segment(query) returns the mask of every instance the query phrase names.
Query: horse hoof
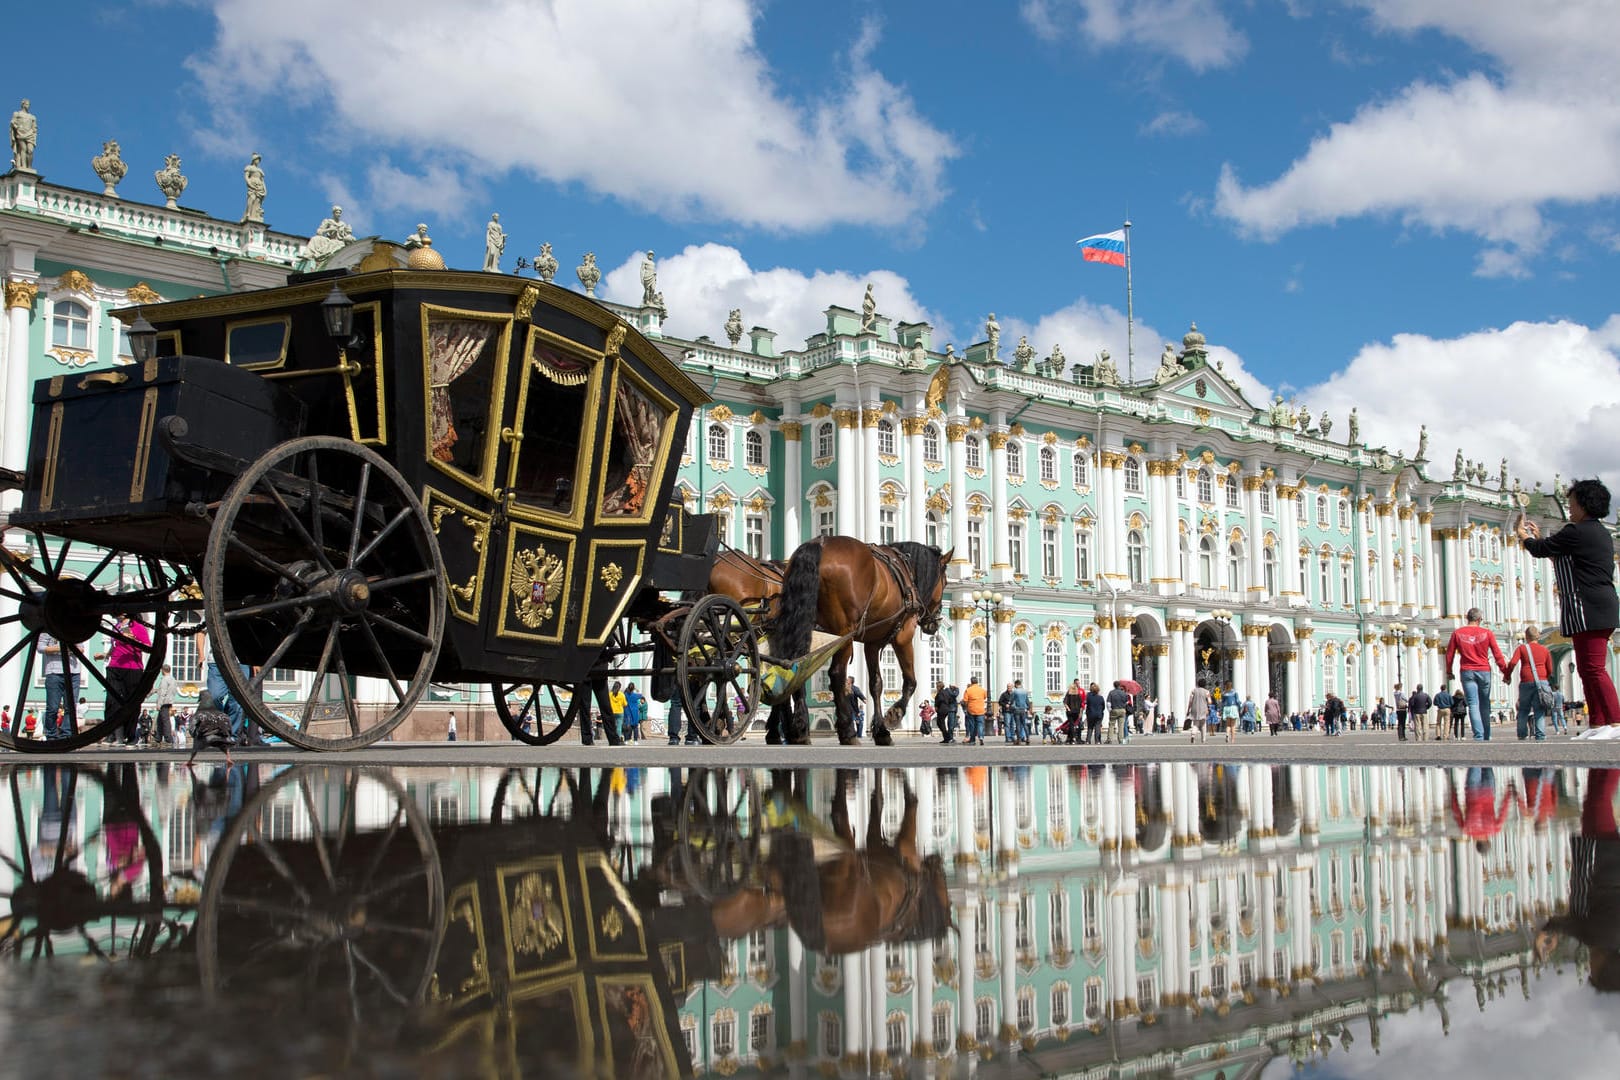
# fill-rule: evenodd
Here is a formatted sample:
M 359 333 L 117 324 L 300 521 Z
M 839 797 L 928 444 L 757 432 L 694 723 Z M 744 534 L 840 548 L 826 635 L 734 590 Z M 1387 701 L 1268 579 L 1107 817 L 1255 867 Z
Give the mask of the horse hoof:
M 887 728 L 878 727 L 873 731 L 873 740 L 876 745 L 881 746 L 888 746 L 892 745 L 892 737 Z
M 857 746 L 861 745 L 861 740 L 854 736 L 839 735 L 839 742 L 841 746 Z
M 786 740 L 787 745 L 796 746 L 808 746 L 812 745 L 812 740 L 806 735 L 795 735 Z

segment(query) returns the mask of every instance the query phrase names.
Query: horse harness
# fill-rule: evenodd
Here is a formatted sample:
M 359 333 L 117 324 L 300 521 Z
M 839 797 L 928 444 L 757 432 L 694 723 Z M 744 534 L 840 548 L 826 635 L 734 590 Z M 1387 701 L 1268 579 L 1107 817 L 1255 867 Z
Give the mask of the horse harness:
M 882 545 L 870 545 L 869 549 L 874 559 L 888 572 L 901 594 L 901 608 L 896 614 L 885 618 L 892 623 L 889 633 L 883 644 L 891 643 L 898 632 L 898 628 L 909 616 L 920 616 L 924 609 L 916 587 L 915 578 L 908 560 L 897 549 Z M 860 624 L 863 632 L 866 628 L 866 611 L 863 612 Z M 869 597 L 868 610 L 871 602 Z

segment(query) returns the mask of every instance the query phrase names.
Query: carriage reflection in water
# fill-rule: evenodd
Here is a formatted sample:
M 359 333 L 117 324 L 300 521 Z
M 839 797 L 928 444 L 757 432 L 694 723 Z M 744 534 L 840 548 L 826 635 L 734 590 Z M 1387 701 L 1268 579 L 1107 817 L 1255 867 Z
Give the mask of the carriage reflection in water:
M 937 939 L 949 921 L 941 864 L 916 856 L 916 800 L 908 798 L 897 836 L 882 838 L 883 795 L 874 795 L 867 847 L 855 846 L 843 782 L 826 822 L 802 799 L 805 773 L 761 791 L 751 773 L 700 770 L 652 801 L 652 827 L 639 850 L 609 809 L 624 771 L 508 771 L 496 785 L 487 822 L 435 822 L 399 781 L 384 770 L 253 766 L 213 769 L 208 781 L 177 770 L 172 777 L 191 786 L 191 832 L 160 844 L 137 798 L 135 765 L 99 770 L 58 766 L 10 777 L 17 856 L 0 854 L 11 871 L 0 953 L 13 961 L 49 963 L 58 956 L 144 962 L 119 968 L 149 993 L 158 984 L 188 1001 L 185 985 L 201 986 L 200 1027 L 247 1012 L 263 1021 L 233 1036 L 259 1051 L 297 1031 L 304 1038 L 273 1052 L 318 1055 L 332 1065 L 397 1055 L 436 1075 L 692 1075 L 676 1007 L 701 983 L 724 980 L 727 942 L 766 928 L 792 926 L 817 951 L 842 955 L 880 943 Z
M 604 707 L 607 674 L 656 676 L 663 695 L 682 694 L 687 714 L 712 742 L 740 738 L 761 698 L 765 672 L 752 612 L 730 597 L 704 594 L 717 547 L 713 516 L 688 514 L 670 496 L 694 405 L 708 399 L 669 355 L 596 302 L 534 279 L 399 268 L 381 244 L 378 269 L 325 272 L 281 288 L 125 310 L 136 363 L 37 382 L 27 474 L 0 477 L 24 495 L 7 528 L 28 535 L 34 558 L 5 554 L 0 596 L 11 605 L 0 663 L 19 667 L 18 718 L 53 637 L 108 694 L 103 722 L 77 718 L 75 694 L 65 695 L 70 738 L 50 743 L 0 733 L 0 742 L 19 750 L 67 749 L 97 741 L 136 712 L 158 675 L 175 621 L 202 613 L 226 688 L 264 728 L 305 749 L 359 748 L 387 735 L 409 715 L 430 681 L 492 684 L 498 715 L 516 739 L 547 744 L 576 722 L 589 731 L 591 698 Z M 132 676 L 105 667 L 91 639 L 137 643 L 116 621 L 127 614 L 152 630 L 143 668 Z M 298 687 L 296 701 L 264 702 L 264 679 Z M 101 550 L 90 573 L 76 573 L 69 551 Z

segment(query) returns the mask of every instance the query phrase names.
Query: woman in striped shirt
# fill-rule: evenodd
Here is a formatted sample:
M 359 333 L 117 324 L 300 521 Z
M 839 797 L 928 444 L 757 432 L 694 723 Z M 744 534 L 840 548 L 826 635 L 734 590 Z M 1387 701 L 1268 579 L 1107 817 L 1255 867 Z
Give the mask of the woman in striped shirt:
M 1620 701 L 1606 668 L 1609 638 L 1620 623 L 1620 599 L 1614 586 L 1614 540 L 1602 520 L 1610 509 L 1610 491 L 1597 479 L 1574 482 L 1569 489 L 1568 525 L 1544 539 L 1536 523 L 1521 516 L 1516 530 L 1527 552 L 1536 557 L 1552 559 L 1560 600 L 1560 627 L 1572 642 L 1577 668 L 1583 684 L 1591 727 L 1581 738 L 1606 739 L 1620 738 Z

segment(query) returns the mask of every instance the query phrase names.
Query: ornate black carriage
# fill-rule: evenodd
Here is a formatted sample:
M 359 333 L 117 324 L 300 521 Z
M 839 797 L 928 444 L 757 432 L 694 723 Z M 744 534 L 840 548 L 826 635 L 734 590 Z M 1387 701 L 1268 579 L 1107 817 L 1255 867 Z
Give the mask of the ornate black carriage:
M 106 719 L 58 743 L 0 736 L 19 749 L 63 749 L 97 740 L 137 708 L 156 678 L 176 616 L 200 610 L 227 689 L 266 729 L 303 748 L 352 749 L 386 736 L 411 712 L 430 682 L 495 684 L 496 709 L 515 737 L 542 744 L 589 717 L 590 685 L 600 702 L 609 665 L 628 653 L 659 651 L 665 693 L 677 686 L 704 725 L 738 733 L 759 701 L 759 652 L 745 612 L 721 596 L 682 605 L 665 594 L 704 590 L 715 546 L 712 517 L 686 514 L 670 497 L 693 407 L 708 398 L 663 349 L 592 300 L 533 279 L 447 271 L 363 268 L 309 276 L 283 288 L 182 301 L 118 313 L 130 325 L 136 363 L 37 382 L 31 443 L 21 508 L 7 524 L 33 535 L 35 558 L 6 557 L 0 587 L 22 631 L 0 660 L 22 664 L 25 695 L 48 634 L 109 689 Z M 113 620 L 133 615 L 154 637 L 138 679 L 111 671 L 90 653 L 92 637 L 135 643 Z M 75 576 L 67 552 L 75 544 L 104 550 L 93 572 Z M 264 700 L 266 682 L 299 689 L 281 708 Z M 707 723 L 730 712 L 744 722 Z

